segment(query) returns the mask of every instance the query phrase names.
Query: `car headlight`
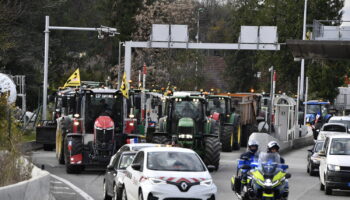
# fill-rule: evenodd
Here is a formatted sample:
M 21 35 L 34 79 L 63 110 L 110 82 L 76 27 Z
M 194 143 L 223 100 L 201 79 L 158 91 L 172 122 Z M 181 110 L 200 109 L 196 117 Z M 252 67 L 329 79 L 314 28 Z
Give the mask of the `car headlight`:
M 149 181 L 153 184 L 166 184 L 166 181 L 161 179 L 155 178 L 149 178 Z
M 328 164 L 327 166 L 329 171 L 340 171 L 340 166 L 336 165 Z
M 206 180 L 202 181 L 201 180 L 200 185 L 208 186 L 211 186 L 213 183 L 212 179 L 208 179 Z

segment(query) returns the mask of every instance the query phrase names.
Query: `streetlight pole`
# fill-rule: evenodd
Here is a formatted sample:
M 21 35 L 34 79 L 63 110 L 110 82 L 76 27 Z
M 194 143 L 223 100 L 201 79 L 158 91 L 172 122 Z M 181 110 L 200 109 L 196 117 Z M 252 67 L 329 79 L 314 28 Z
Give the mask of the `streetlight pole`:
M 301 60 L 301 64 L 300 81 L 300 95 L 299 95 L 301 100 L 305 99 L 304 98 L 304 81 L 305 67 L 305 63 L 304 59 Z M 305 40 L 306 32 L 306 26 L 307 10 L 307 0 L 305 0 L 304 3 L 304 10 L 303 27 L 303 31 L 302 40 Z
M 43 105 L 42 116 L 42 120 L 46 120 L 47 118 L 47 97 L 48 77 L 48 66 L 49 46 L 49 34 L 50 30 L 62 30 L 83 31 L 97 31 L 98 33 L 98 38 L 103 40 L 104 36 L 102 33 L 108 33 L 110 37 L 111 36 L 114 36 L 120 33 L 118 33 L 116 28 L 113 28 L 102 26 L 100 28 L 80 27 L 71 27 L 53 26 L 49 26 L 49 16 L 46 16 L 45 19 L 45 32 L 44 30 L 45 36 L 45 40 L 44 61 L 44 70 L 43 91 Z

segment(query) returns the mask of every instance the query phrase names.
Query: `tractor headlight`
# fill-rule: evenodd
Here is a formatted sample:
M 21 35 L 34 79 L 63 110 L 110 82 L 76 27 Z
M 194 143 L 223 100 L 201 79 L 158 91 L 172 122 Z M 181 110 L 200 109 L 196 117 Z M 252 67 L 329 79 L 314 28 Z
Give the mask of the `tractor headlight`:
M 73 125 L 74 123 L 74 126 L 79 126 L 80 122 L 78 121 L 74 121 Z
M 190 134 L 180 134 L 178 137 L 178 138 L 183 139 L 191 139 L 194 137 Z

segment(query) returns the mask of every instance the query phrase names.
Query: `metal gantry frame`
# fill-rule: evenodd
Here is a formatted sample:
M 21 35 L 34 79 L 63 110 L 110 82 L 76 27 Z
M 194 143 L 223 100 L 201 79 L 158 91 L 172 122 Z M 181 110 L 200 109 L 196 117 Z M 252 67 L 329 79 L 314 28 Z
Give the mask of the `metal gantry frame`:
M 182 49 L 196 49 L 211 50 L 209 49 L 216 50 L 268 50 L 273 51 L 280 50 L 280 44 L 276 43 L 276 44 L 249 43 L 195 43 L 173 42 L 155 42 L 147 41 L 143 42 L 137 41 L 128 41 L 124 43 L 125 49 L 125 60 L 124 67 L 126 75 L 127 81 L 129 81 L 131 77 L 132 53 L 132 48 L 159 48 Z
M 45 120 L 47 119 L 47 97 L 48 77 L 48 67 L 49 47 L 49 36 L 50 30 L 60 30 L 81 31 L 93 31 L 98 32 L 98 39 L 103 39 L 104 37 L 103 33 L 106 33 L 110 35 L 108 36 L 114 36 L 120 33 L 118 33 L 116 28 L 112 28 L 104 26 L 98 27 L 100 28 L 80 27 L 74 27 L 54 26 L 50 26 L 49 23 L 49 16 L 46 16 L 45 21 L 45 29 L 44 34 L 45 32 L 45 40 L 44 61 L 44 70 L 43 91 L 43 102 L 42 119 Z

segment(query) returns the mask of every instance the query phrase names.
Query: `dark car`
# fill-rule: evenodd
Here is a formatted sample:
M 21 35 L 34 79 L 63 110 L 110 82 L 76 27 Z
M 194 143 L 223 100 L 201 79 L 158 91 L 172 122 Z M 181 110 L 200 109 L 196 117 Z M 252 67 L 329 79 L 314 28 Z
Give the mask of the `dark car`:
M 316 175 L 319 169 L 320 159 L 319 155 L 318 154 L 321 149 L 322 151 L 322 149 L 324 142 L 324 141 L 317 140 L 311 149 L 308 149 L 308 154 L 307 159 L 308 163 L 307 168 L 307 173 L 309 173 L 311 177 L 312 176 Z
M 127 151 L 123 152 L 120 152 L 114 155 L 111 159 L 110 163 L 107 167 L 107 169 L 105 175 L 103 184 L 104 194 L 104 199 L 107 200 L 113 199 L 117 200 L 121 199 L 121 193 L 120 195 L 118 180 L 123 178 L 122 177 L 124 176 L 124 172 L 126 169 L 132 162 L 137 152 L 135 151 Z
M 104 199 L 109 200 L 107 199 L 112 199 L 112 197 L 115 199 L 121 199 L 121 195 L 118 195 L 119 190 L 118 185 L 119 187 L 119 183 L 122 179 L 124 174 L 123 173 L 125 170 L 131 163 L 136 153 L 141 149 L 149 147 L 156 147 L 160 146 L 159 144 L 145 143 L 136 143 L 132 144 L 126 144 L 121 147 L 116 154 L 112 157 L 108 166 L 107 167 L 103 183 L 104 195 Z

